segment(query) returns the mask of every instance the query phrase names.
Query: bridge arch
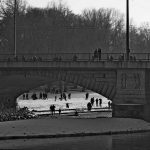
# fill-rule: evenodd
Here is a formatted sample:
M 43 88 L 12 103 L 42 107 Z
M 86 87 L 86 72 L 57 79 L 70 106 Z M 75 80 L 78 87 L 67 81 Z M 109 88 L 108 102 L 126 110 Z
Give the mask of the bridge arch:
M 61 70 L 45 69 L 39 70 L 41 69 L 34 69 L 36 70 L 30 69 L 26 69 L 28 70 L 4 70 L 0 72 L 0 77 L 1 75 L 0 82 L 0 87 L 1 89 L 0 94 L 1 104 L 0 102 L 0 107 L 4 107 L 2 103 L 7 103 L 11 107 L 15 107 L 16 103 L 16 98 L 23 93 L 28 91 L 39 86 L 46 84 L 48 84 L 54 81 L 58 81 L 58 80 L 78 85 L 88 89 L 100 94 L 112 100 L 115 96 L 116 92 L 116 73 L 112 71 L 89 71 L 83 70 L 85 71 L 73 70 Z

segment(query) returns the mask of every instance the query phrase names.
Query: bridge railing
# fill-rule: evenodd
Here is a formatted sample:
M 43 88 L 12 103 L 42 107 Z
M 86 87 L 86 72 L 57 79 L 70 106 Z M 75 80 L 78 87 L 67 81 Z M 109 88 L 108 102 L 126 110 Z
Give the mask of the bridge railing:
M 44 53 L 40 53 L 36 54 L 32 53 L 28 54 L 29 53 L 20 53 L 22 54 L 17 54 L 17 57 L 14 57 L 14 54 L 0 54 L 0 61 L 8 61 L 6 62 L 13 61 L 23 61 L 27 62 L 32 61 L 95 61 L 93 62 L 102 61 L 126 61 L 126 54 L 124 53 L 101 53 L 101 55 L 97 55 L 96 57 L 93 53 L 47 53 L 49 54 Z M 150 61 L 150 53 L 130 53 L 130 61 Z

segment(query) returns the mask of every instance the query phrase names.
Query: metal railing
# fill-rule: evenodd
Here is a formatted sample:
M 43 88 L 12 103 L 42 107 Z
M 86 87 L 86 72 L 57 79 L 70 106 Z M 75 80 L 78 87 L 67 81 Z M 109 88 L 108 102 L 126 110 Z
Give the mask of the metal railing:
M 102 61 L 126 61 L 126 54 L 124 53 L 101 53 L 101 55 L 97 56 L 96 56 L 92 53 L 37 53 L 39 54 L 31 53 L 22 53 L 17 55 L 15 58 L 14 54 L 0 54 L 0 61 L 7 62 L 17 61 L 18 62 L 28 62 L 51 61 L 91 61 L 95 62 Z M 130 57 L 129 61 L 150 61 L 150 53 L 130 53 Z

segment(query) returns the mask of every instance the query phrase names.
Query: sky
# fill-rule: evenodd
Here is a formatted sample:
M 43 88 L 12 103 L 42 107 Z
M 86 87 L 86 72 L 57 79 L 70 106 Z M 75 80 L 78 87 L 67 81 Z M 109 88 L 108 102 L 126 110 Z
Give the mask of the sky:
M 102 8 L 114 8 L 118 10 L 122 13 L 125 14 L 126 12 L 126 0 L 61 0 L 63 3 L 67 4 L 68 7 L 76 14 L 81 14 L 83 9 L 89 8 L 89 9 L 93 8 L 97 9 Z M 133 22 L 134 25 L 139 26 L 143 24 L 148 22 L 150 25 L 150 0 L 129 0 L 130 9 L 130 18 Z M 46 7 L 48 3 L 52 2 L 52 1 L 56 2 L 61 1 L 59 0 L 26 0 L 27 2 L 30 6 L 39 7 Z

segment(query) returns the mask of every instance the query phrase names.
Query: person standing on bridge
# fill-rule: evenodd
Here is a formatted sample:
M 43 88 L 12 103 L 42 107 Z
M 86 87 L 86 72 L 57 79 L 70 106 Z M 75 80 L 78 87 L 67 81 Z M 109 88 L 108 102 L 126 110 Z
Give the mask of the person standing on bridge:
M 100 62 L 101 58 L 101 50 L 102 49 L 98 48 L 98 59 Z
M 97 59 L 98 57 L 98 53 L 97 49 L 95 49 L 94 54 L 94 59 Z
M 73 61 L 77 61 L 77 56 L 76 53 L 73 57 Z

